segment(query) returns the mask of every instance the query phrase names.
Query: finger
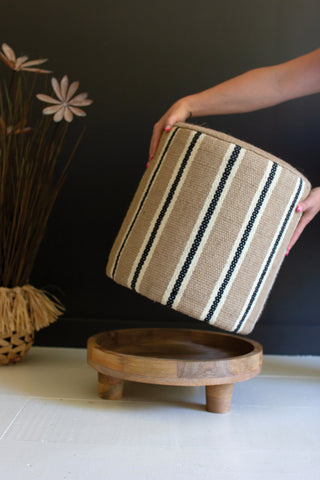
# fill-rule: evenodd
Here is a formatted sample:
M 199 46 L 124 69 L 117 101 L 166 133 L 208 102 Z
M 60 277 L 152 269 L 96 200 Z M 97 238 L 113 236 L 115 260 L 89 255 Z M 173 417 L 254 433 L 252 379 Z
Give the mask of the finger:
M 317 198 L 318 194 L 318 188 L 314 188 L 310 193 L 307 198 L 299 203 L 296 209 L 299 212 L 305 212 L 310 209 L 313 210 L 317 211 L 317 207 L 315 207 L 315 199 Z M 316 201 L 316 204 L 318 204 L 318 201 Z
M 312 216 L 304 214 L 301 218 L 299 223 L 289 243 L 287 253 L 288 254 L 291 249 L 297 241 L 301 235 L 305 228 L 310 222 L 312 218 Z
M 313 206 L 313 204 L 312 199 L 310 194 L 305 200 L 300 202 L 297 207 L 296 210 L 299 212 L 303 212 L 307 210 L 309 208 Z
M 155 126 L 153 132 L 150 145 L 149 154 L 149 159 L 151 160 L 154 156 L 158 146 L 162 132 L 162 128 L 159 126 Z
M 149 159 L 151 160 L 154 156 L 157 150 L 163 130 L 167 132 L 169 132 L 170 131 L 172 127 L 174 122 L 171 122 L 167 121 L 164 127 L 160 124 L 156 124 L 154 128 L 153 133 L 151 140 L 149 154 Z
M 289 253 L 289 252 L 295 244 L 299 238 L 303 231 L 305 227 L 305 225 L 303 225 L 299 223 L 299 224 L 290 240 L 287 251 L 287 256 Z

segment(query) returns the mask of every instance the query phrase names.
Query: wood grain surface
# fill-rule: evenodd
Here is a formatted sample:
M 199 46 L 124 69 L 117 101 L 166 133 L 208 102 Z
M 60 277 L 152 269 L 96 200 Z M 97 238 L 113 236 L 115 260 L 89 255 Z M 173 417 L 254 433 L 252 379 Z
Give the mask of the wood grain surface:
M 109 331 L 100 333 L 89 338 L 87 351 L 88 357 L 88 363 L 99 373 L 99 394 L 102 398 L 115 400 L 122 397 L 124 380 L 155 384 L 170 385 L 192 386 L 206 385 L 206 405 L 208 411 L 222 413 L 229 411 L 232 397 L 233 383 L 250 379 L 260 372 L 262 364 L 262 346 L 255 341 L 235 335 L 198 330 L 184 329 L 175 329 L 144 328 Z

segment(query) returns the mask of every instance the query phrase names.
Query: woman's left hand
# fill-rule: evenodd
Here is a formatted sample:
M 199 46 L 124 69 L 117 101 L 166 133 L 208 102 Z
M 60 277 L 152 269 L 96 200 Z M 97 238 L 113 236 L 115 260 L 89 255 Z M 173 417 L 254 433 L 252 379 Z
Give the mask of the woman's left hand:
M 297 211 L 302 213 L 302 215 L 298 225 L 290 241 L 287 252 L 287 255 L 302 233 L 305 228 L 308 224 L 316 215 L 320 210 L 320 187 L 315 187 L 317 188 L 312 189 L 308 197 L 297 206 Z

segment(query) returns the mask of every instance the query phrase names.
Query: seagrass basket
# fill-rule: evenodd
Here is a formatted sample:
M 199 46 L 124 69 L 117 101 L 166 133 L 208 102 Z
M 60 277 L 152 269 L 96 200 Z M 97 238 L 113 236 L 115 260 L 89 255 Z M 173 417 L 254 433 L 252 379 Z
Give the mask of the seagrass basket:
M 0 365 L 6 365 L 18 362 L 22 360 L 31 347 L 34 341 L 34 333 L 14 332 L 10 336 L 4 337 L 0 337 Z
M 291 237 L 301 216 L 296 210 L 298 203 L 307 196 L 311 188 L 309 181 L 299 172 L 286 162 L 260 149 L 220 132 L 180 122 L 174 126 L 169 133 L 163 133 L 156 156 L 143 176 L 110 253 L 107 268 L 107 275 L 116 282 L 160 303 L 201 321 L 206 322 L 224 330 L 246 334 L 251 332 L 259 317 L 285 255 Z
M 42 290 L 36 288 L 31 285 L 11 287 L 0 287 L 0 365 L 7 365 L 21 361 L 29 350 L 34 341 L 34 336 L 35 332 L 53 323 L 63 313 L 64 308 L 60 302 L 53 296 Z

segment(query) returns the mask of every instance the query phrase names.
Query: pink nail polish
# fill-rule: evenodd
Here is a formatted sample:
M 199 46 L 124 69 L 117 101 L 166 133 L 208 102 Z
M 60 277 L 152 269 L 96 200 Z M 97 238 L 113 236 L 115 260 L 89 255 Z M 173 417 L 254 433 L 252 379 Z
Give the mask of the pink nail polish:
M 296 209 L 298 213 L 299 211 L 299 214 L 302 210 L 302 208 L 299 204 Z
M 153 155 L 150 155 L 149 160 L 151 160 L 155 157 Z
M 146 168 L 150 167 L 149 166 L 149 161 L 146 165 Z
M 167 132 L 169 132 L 171 128 L 172 127 L 166 127 L 165 130 Z
M 291 249 L 289 247 L 286 252 L 286 256 L 288 256 L 290 252 Z

